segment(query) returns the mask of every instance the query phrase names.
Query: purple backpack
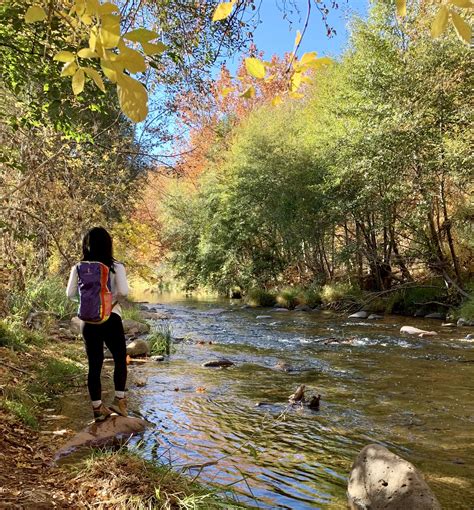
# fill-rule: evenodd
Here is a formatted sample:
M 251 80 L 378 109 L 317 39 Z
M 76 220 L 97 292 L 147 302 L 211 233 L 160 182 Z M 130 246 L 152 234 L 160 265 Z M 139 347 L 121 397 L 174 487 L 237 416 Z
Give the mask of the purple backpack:
M 88 261 L 82 261 L 76 266 L 78 277 L 78 286 L 80 301 L 78 317 L 85 322 L 97 324 L 103 323 L 110 317 L 112 310 L 112 296 L 110 280 L 110 268 L 100 262 Z

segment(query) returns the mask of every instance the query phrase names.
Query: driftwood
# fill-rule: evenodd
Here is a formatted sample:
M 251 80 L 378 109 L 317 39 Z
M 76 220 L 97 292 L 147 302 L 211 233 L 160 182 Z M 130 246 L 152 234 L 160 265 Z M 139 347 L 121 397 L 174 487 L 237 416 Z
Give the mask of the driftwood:
M 289 400 L 290 403 L 304 402 L 305 400 L 305 385 L 303 384 L 298 387 L 294 394 L 290 395 Z
M 289 399 L 290 404 L 294 405 L 295 404 L 302 404 L 306 405 L 309 409 L 314 410 L 319 410 L 320 405 L 321 395 L 313 395 L 309 396 L 308 400 L 306 399 L 305 394 L 305 385 L 303 384 L 296 389 L 295 393 L 290 396 Z

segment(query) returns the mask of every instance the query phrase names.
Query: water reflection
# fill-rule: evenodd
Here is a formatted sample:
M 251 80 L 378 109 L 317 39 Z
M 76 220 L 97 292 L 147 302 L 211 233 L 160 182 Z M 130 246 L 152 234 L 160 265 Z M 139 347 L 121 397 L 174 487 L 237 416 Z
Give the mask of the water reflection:
M 180 344 L 170 362 L 136 368 L 148 381 L 146 387 L 133 389 L 133 400 L 147 419 L 157 424 L 157 429 L 145 435 L 144 454 L 182 467 L 218 462 L 203 468 L 191 467 L 188 472 L 200 475 L 201 480 L 230 486 L 250 505 L 271 508 L 345 508 L 346 477 L 356 453 L 368 442 L 380 442 L 416 464 L 423 471 L 445 508 L 469 508 L 474 498 L 474 440 L 474 385 L 473 344 L 456 337 L 458 331 L 442 331 L 439 323 L 390 317 L 378 322 L 351 322 L 323 312 L 302 313 L 248 310 L 214 300 L 189 300 L 170 296 L 160 299 L 159 310 L 170 313 L 174 336 L 212 341 L 212 345 Z M 301 382 L 323 395 L 320 412 L 296 408 L 284 412 L 288 397 Z M 403 337 L 398 331 L 403 324 L 441 331 L 439 337 L 426 339 Z M 237 366 L 224 370 L 203 369 L 200 364 L 216 355 L 229 357 Z M 292 372 L 279 371 L 274 367 L 283 360 Z M 266 401 L 269 405 L 255 407 L 258 401 Z M 205 388 L 205 393 L 197 393 L 196 388 Z

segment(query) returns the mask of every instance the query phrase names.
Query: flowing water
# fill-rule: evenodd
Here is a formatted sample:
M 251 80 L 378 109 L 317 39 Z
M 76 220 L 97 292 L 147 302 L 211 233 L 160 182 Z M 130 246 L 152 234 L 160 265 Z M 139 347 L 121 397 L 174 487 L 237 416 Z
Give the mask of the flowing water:
M 232 488 L 241 502 L 259 508 L 346 508 L 347 476 L 358 452 L 367 443 L 378 442 L 415 464 L 422 472 L 445 509 L 474 509 L 474 341 L 464 340 L 470 328 L 441 328 L 441 321 L 390 316 L 378 321 L 361 321 L 319 311 L 306 312 L 242 309 L 240 302 L 188 299 L 181 296 L 159 295 L 153 307 L 170 316 L 169 322 L 175 337 L 193 338 L 175 345 L 175 351 L 167 362 L 144 364 L 133 369 L 135 378 L 146 379 L 145 387 L 130 385 L 131 405 L 156 426 L 147 432 L 139 446 L 146 457 L 184 468 L 192 476 L 199 474 L 199 480 Z M 308 392 L 321 394 L 321 410 L 313 411 L 297 406 L 288 409 L 288 396 L 301 384 L 305 384 Z M 398 330 L 405 324 L 440 332 L 439 336 L 422 339 L 401 335 Z M 236 365 L 227 369 L 204 368 L 201 363 L 217 357 L 226 357 Z M 292 372 L 280 371 L 276 365 L 285 362 Z

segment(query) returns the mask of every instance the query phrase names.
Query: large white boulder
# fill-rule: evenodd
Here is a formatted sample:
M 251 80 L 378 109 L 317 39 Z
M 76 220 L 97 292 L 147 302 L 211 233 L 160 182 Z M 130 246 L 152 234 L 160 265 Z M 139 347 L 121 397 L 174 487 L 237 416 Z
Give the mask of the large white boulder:
M 401 333 L 403 333 L 411 335 L 416 335 L 420 337 L 431 336 L 436 336 L 437 334 L 436 332 L 432 331 L 428 331 L 417 328 L 410 326 L 402 326 L 400 330 Z
M 351 470 L 347 492 L 349 508 L 354 510 L 441 510 L 440 504 L 420 473 L 412 464 L 393 453 L 381 445 L 371 444 L 362 449 L 354 463 Z
M 148 333 L 150 331 L 150 327 L 148 324 L 136 321 L 129 319 L 124 319 L 123 324 L 124 330 L 126 335 L 139 335 Z

